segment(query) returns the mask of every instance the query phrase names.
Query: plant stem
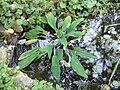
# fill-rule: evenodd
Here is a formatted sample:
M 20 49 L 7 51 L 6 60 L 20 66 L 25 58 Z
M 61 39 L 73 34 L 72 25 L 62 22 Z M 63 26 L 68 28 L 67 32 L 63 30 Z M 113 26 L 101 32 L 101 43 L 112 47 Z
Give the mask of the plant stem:
M 114 75 L 116 71 L 120 61 L 120 59 L 119 59 L 116 64 L 110 77 L 108 85 L 110 85 L 112 78 Z
M 116 23 L 118 24 L 112 24 L 105 26 L 105 28 L 104 32 L 107 32 L 109 30 L 106 30 L 110 27 L 115 26 L 119 26 L 120 24 L 120 23 Z

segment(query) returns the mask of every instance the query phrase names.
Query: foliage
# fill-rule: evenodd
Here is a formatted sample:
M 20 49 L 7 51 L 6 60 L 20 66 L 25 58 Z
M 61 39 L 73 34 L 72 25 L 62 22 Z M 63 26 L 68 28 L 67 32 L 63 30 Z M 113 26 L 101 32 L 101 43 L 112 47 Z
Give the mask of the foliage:
M 18 68 L 10 68 L 6 65 L 1 64 L 3 65 L 1 65 L 0 63 L 0 90 L 23 90 L 20 86 L 15 84 L 13 78 L 16 74 L 17 76 L 18 71 L 19 72 Z M 55 89 L 52 83 L 42 80 L 43 81 L 34 80 L 34 81 L 33 85 L 32 90 L 64 90 L 64 89 L 60 87 L 60 86 L 56 84 Z
M 77 74 L 83 77 L 87 78 L 87 75 L 84 68 L 81 63 L 78 57 L 90 59 L 95 57 L 93 55 L 82 48 L 74 46 L 71 42 L 72 40 L 75 41 L 82 38 L 82 37 L 86 32 L 86 30 L 79 29 L 79 25 L 88 23 L 88 18 L 92 18 L 98 14 L 98 13 L 103 14 L 108 12 L 113 6 L 117 8 L 118 9 L 120 5 L 118 3 L 116 4 L 110 2 L 110 0 L 60 0 L 0 0 L 0 23 L 4 25 L 5 28 L 13 28 L 17 32 L 20 27 L 24 30 L 25 36 L 25 38 L 30 39 L 36 39 L 40 37 L 40 36 L 44 36 L 46 35 L 45 31 L 51 32 L 49 31 L 54 30 L 54 33 L 50 36 L 53 36 L 51 44 L 41 47 L 36 47 L 24 53 L 19 57 L 19 61 L 18 64 L 21 70 L 22 69 L 26 67 L 35 60 L 40 59 L 43 55 L 47 54 L 49 59 L 50 59 L 52 64 L 51 66 L 51 70 L 53 74 L 57 81 L 59 81 L 61 72 L 60 67 L 60 62 L 61 60 L 65 60 L 73 69 Z M 47 83 L 43 81 L 39 83 Z M 67 60 L 66 60 L 66 56 L 68 57 Z
M 20 86 L 17 85 L 16 86 L 12 77 L 16 75 L 18 71 L 17 67 L 16 69 L 10 68 L 6 65 L 1 64 L 3 65 L 1 65 L 0 63 L 0 90 L 22 90 Z
M 69 58 L 68 64 L 69 63 L 70 63 L 74 71 L 80 75 L 81 76 L 87 78 L 87 76 L 83 67 L 79 61 L 78 62 L 77 56 L 85 57 L 86 58 L 91 59 L 89 58 L 94 58 L 94 56 L 86 51 L 82 49 L 79 47 L 73 47 L 72 45 L 73 50 L 68 48 L 70 42 L 69 37 L 73 37 L 74 39 L 79 38 L 80 38 L 86 33 L 83 31 L 78 31 L 76 27 L 76 26 L 84 20 L 83 18 L 79 19 L 76 20 L 72 22 L 72 18 L 69 16 L 68 16 L 63 20 L 61 25 L 57 29 L 57 24 L 56 17 L 51 13 L 49 13 L 46 15 L 48 23 L 55 31 L 55 38 L 52 43 L 52 45 L 47 45 L 40 48 L 38 48 L 38 47 L 28 51 L 24 53 L 20 56 L 19 60 L 21 60 L 18 64 L 21 68 L 25 68 L 27 66 L 36 58 L 41 56 L 46 53 L 48 53 L 49 60 L 50 59 L 52 58 L 52 63 L 51 70 L 57 81 L 61 80 L 60 79 L 60 61 L 64 59 L 64 57 L 63 53 L 65 53 Z M 52 53 L 53 51 L 53 56 Z M 52 54 L 52 57 L 51 56 Z
M 38 48 L 34 48 L 30 50 L 21 55 L 18 60 L 19 60 L 21 61 L 17 64 L 20 66 L 20 70 L 22 68 L 24 68 L 30 64 L 35 58 L 39 57 L 40 53 L 42 56 L 40 49 Z
M 33 85 L 32 90 L 64 90 L 64 89 L 60 87 L 60 86 L 56 84 L 56 88 L 54 88 L 52 83 L 42 80 L 43 81 L 34 80 L 34 84 Z
M 40 36 L 39 35 L 44 33 L 44 31 L 40 26 L 36 26 L 36 27 L 33 28 L 35 29 L 32 29 L 26 33 L 26 38 L 29 39 L 36 39 Z
M 29 1 L 21 0 L 0 0 L 0 9 L 1 13 L 0 14 L 0 21 L 6 28 L 15 27 L 16 27 L 16 23 L 19 26 L 27 26 L 30 30 L 35 28 L 33 27 L 36 26 L 40 26 L 44 27 L 44 25 L 46 22 L 45 14 L 51 11 L 51 12 L 55 14 L 55 16 L 60 15 L 57 17 L 65 17 L 69 15 L 74 18 L 83 18 L 87 16 L 91 15 L 91 13 L 97 13 L 101 12 L 104 13 L 108 12 L 105 10 L 110 10 L 108 9 L 114 5 L 107 0 L 99 0 L 101 1 L 93 0 L 80 0 L 82 1 L 76 0 L 69 0 L 69 3 L 68 0 L 34 0 L 27 0 Z

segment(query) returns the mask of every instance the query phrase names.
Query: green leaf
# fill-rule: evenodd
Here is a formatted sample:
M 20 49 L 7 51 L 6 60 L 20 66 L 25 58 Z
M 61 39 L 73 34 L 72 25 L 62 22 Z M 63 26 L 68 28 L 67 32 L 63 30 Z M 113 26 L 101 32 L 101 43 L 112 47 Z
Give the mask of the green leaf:
M 119 88 L 120 86 L 120 80 L 116 81 L 118 80 L 113 80 L 112 85 L 117 88 Z
M 49 60 L 51 57 L 53 46 L 54 45 L 47 45 L 42 47 L 42 51 L 46 51 L 48 54 Z
M 35 79 L 33 85 L 32 90 L 38 90 L 39 86 L 39 81 Z
M 56 55 L 59 60 L 62 60 L 63 58 L 63 49 L 56 49 Z
M 60 29 L 60 30 L 57 31 L 57 37 L 59 38 L 63 38 L 61 37 L 65 36 L 65 32 Z
M 69 27 L 71 23 L 71 17 L 69 16 L 67 16 L 63 22 L 62 25 L 62 30 L 65 31 L 68 27 L 69 29 Z
M 37 18 L 43 23 L 47 23 L 46 17 L 39 16 L 41 17 Z
M 81 23 L 84 19 L 85 18 L 82 18 L 78 19 L 74 21 L 73 21 L 68 30 L 71 31 L 75 31 L 76 30 L 76 26 Z
M 67 45 L 67 39 L 65 37 L 61 37 L 63 38 L 60 38 L 60 43 L 66 47 Z
M 42 56 L 42 54 L 40 50 L 40 48 L 36 47 L 38 48 L 35 48 L 26 52 L 22 54 L 18 60 L 21 60 L 18 62 L 18 66 L 21 68 L 19 69 L 22 69 L 28 66 L 31 62 L 37 58 L 37 57 Z
M 42 90 L 43 89 L 46 82 L 43 80 L 41 81 L 40 81 L 38 86 L 38 90 Z
M 20 69 L 22 69 L 26 67 L 34 60 L 35 60 L 36 56 L 37 58 L 39 54 L 38 52 L 34 52 L 31 56 L 30 54 L 29 57 L 25 58 L 18 62 L 18 67 L 19 65 Z
M 56 85 L 56 90 L 64 90 L 64 88 L 60 87 L 57 83 Z
M 36 47 L 38 48 L 34 48 L 25 52 L 20 56 L 18 60 L 21 60 L 27 58 L 32 55 L 38 51 L 39 51 L 40 48 Z
M 84 1 L 84 3 L 86 5 L 83 5 L 89 9 L 95 6 L 97 2 L 96 0 L 88 0 Z
M 54 30 L 57 30 L 56 25 L 56 20 L 57 20 L 55 16 L 54 18 L 54 15 L 52 13 L 48 13 L 46 16 L 48 23 Z
M 38 61 L 38 56 L 40 59 L 41 56 L 45 54 L 45 52 L 40 52 L 42 53 L 38 52 L 35 52 L 35 53 L 26 58 L 25 58 L 18 62 L 18 67 L 19 65 L 20 69 L 22 69 L 26 67 L 31 63 L 32 63 L 32 60 L 33 62 L 36 58 Z
M 21 19 L 17 19 L 16 22 L 18 25 L 22 25 L 23 24 L 23 20 Z
M 72 53 L 71 60 L 71 65 L 74 71 L 79 75 L 86 78 L 88 77 L 86 74 L 86 73 L 83 67 L 77 58 L 77 56 L 73 54 Z
M 66 3 L 60 2 L 60 7 L 62 8 L 66 8 Z
M 31 30 L 26 33 L 26 38 L 29 39 L 37 39 L 39 36 L 39 34 L 43 34 L 44 30 L 44 29 L 39 26 L 37 27 L 35 27 L 35 28 Z
M 79 47 L 78 47 L 73 48 L 75 49 L 76 54 L 84 58 L 93 59 L 96 57 L 92 54 Z
M 59 60 L 57 56 L 53 55 L 52 59 L 52 63 L 51 70 L 53 74 L 57 81 L 61 80 L 60 79 L 60 69 Z
M 69 36 L 76 37 L 80 37 L 81 38 L 85 33 L 85 31 L 80 32 L 82 31 L 72 31 L 67 34 L 68 38 Z

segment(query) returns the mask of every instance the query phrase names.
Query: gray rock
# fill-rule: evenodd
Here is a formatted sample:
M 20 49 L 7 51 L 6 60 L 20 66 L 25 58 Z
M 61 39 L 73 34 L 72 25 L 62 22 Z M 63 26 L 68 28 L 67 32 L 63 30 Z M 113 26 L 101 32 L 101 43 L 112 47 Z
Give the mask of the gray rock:
M 0 46 L 0 63 L 4 64 L 8 64 L 9 63 L 8 56 L 8 49 L 6 47 L 2 46 L 1 48 Z
M 17 76 L 13 77 L 13 79 L 16 85 L 20 85 L 23 89 L 24 90 L 31 90 L 31 89 L 33 85 L 33 80 L 27 76 L 28 75 L 22 72 L 20 72 Z

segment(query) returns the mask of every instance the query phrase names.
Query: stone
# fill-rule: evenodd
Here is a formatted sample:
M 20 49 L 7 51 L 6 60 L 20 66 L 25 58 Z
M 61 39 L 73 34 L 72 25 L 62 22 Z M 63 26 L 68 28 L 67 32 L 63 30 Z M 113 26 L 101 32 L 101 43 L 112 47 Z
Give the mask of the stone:
M 22 72 L 18 72 L 20 73 L 14 77 L 13 78 L 14 81 L 16 85 L 20 85 L 23 89 L 24 90 L 31 90 L 31 89 L 33 85 L 33 80 L 27 76 L 28 75 Z
M 8 49 L 6 47 L 2 46 L 1 48 L 0 46 L 0 63 L 4 64 L 8 64 L 9 63 L 8 56 Z
M 8 65 L 12 60 L 13 55 L 14 51 L 14 47 L 16 46 L 9 45 L 9 46 L 1 43 L 0 46 L 0 63 Z

